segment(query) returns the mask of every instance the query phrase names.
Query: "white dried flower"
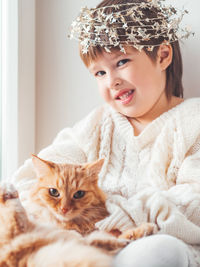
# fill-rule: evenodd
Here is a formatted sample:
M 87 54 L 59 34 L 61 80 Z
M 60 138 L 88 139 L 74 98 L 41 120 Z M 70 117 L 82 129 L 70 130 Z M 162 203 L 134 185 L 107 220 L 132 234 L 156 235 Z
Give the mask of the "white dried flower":
M 173 7 L 162 4 L 166 0 L 144 0 L 139 3 L 130 3 L 114 5 L 109 6 L 113 13 L 107 13 L 108 7 L 92 8 L 90 9 L 86 7 L 82 8 L 80 14 L 74 22 L 72 23 L 70 37 L 79 40 L 82 48 L 82 53 L 87 53 L 90 46 L 99 46 L 104 47 L 107 52 L 110 52 L 111 46 L 115 47 L 119 46 L 120 50 L 125 53 L 124 45 L 129 45 L 134 47 L 140 51 L 145 47 L 151 52 L 155 46 L 159 46 L 165 39 L 167 43 L 170 43 L 180 39 L 187 38 L 192 34 L 193 34 L 189 28 L 181 28 L 180 24 L 184 15 L 189 12 L 186 10 L 178 10 Z M 147 17 L 146 13 L 147 9 L 151 12 L 151 16 Z

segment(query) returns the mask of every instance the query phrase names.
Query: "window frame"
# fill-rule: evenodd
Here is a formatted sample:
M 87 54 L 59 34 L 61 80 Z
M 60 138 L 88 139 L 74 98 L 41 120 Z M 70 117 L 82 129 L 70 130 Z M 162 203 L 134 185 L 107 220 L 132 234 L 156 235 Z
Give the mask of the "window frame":
M 1 71 L 2 77 L 1 83 L 2 93 L 2 157 L 1 161 L 2 167 L 2 179 L 6 179 L 12 176 L 14 172 L 35 149 L 35 0 L 7 0 L 2 2 L 2 45 L 1 49 L 2 65 Z
M 9 176 L 12 171 L 17 168 L 17 159 L 18 161 L 17 153 L 18 149 L 17 134 L 18 129 L 17 120 L 18 120 L 17 113 L 18 105 L 17 107 L 18 91 L 18 8 L 17 1 L 13 1 L 11 6 L 11 1 L 2 1 L 1 12 L 2 23 L 1 40 L 2 47 L 1 48 L 1 54 L 2 64 L 1 73 L 2 81 L 1 85 L 2 107 L 2 178 Z

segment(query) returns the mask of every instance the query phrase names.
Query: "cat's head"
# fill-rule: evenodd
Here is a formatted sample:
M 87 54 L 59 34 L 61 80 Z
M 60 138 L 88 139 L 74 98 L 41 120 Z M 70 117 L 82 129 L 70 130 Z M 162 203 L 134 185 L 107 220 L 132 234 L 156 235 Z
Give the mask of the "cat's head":
M 100 171 L 104 161 L 103 159 L 94 162 L 81 165 L 65 164 L 60 164 L 45 160 L 33 155 L 32 158 L 33 163 L 37 176 L 37 181 L 35 187 L 33 188 L 32 195 L 40 204 L 48 208 L 58 219 L 63 220 L 70 220 L 76 217 L 88 209 L 93 208 L 101 203 L 105 203 L 105 196 L 101 189 L 98 186 L 98 175 Z

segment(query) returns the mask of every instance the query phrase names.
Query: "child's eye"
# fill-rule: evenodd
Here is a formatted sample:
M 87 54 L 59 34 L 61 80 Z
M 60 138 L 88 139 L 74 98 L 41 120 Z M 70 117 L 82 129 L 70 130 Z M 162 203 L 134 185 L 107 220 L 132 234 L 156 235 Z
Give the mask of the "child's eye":
M 117 62 L 117 66 L 121 66 L 125 64 L 131 60 L 128 59 L 123 59 Z
M 99 71 L 95 73 L 95 76 L 99 76 L 100 77 L 104 75 L 105 75 L 105 71 Z

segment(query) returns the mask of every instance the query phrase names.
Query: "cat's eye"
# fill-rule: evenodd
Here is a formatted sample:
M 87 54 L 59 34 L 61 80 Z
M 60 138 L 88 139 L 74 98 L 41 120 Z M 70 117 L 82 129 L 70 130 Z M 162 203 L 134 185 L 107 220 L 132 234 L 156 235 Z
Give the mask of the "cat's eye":
M 76 192 L 73 196 L 73 198 L 78 199 L 82 198 L 85 194 L 85 191 L 80 190 Z
M 49 194 L 54 197 L 59 197 L 60 195 L 59 191 L 58 190 L 54 188 L 50 188 L 49 190 Z

